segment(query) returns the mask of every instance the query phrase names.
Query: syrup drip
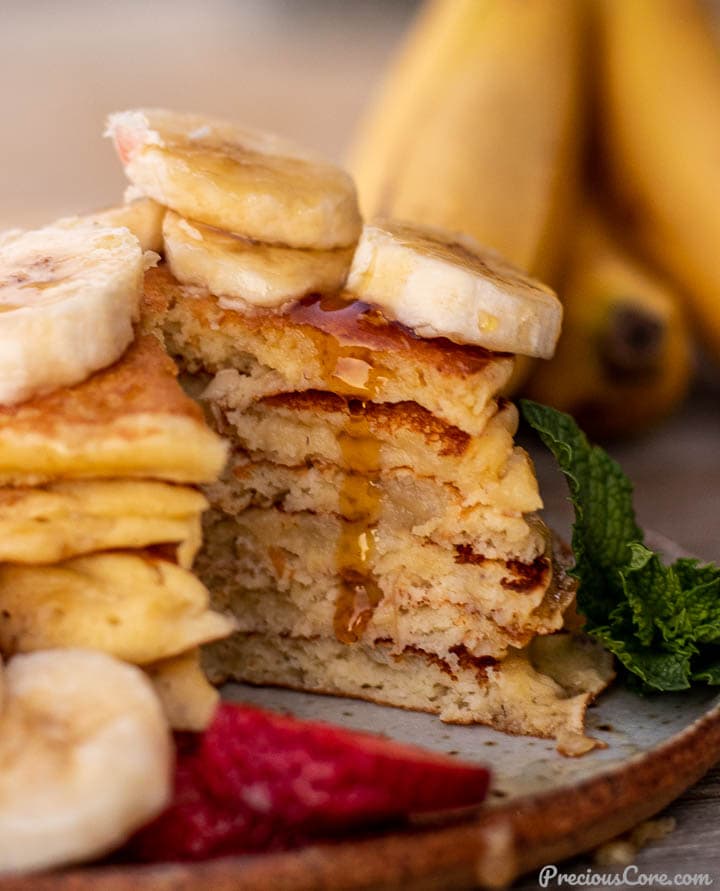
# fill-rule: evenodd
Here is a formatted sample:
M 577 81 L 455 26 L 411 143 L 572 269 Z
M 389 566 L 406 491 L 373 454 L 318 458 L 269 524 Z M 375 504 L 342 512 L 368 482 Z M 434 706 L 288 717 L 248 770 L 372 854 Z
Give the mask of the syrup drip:
M 383 317 L 361 301 L 347 301 L 337 297 L 323 298 L 312 297 L 301 301 L 290 311 L 296 321 L 307 323 L 307 332 L 314 340 L 325 386 L 330 390 L 355 397 L 350 403 L 346 422 L 338 437 L 344 472 L 340 495 L 341 530 L 336 547 L 336 563 L 340 589 L 335 608 L 334 629 L 337 639 L 344 643 L 353 643 L 360 639 L 383 595 L 371 568 L 375 544 L 375 533 L 380 511 L 379 477 L 380 467 L 380 443 L 369 428 L 365 406 L 375 398 L 386 374 L 374 365 L 371 346 L 363 344 L 360 324 L 385 325 Z
M 380 328 L 388 328 L 388 323 L 378 311 L 361 301 L 344 299 L 340 296 L 325 297 L 311 296 L 303 299 L 289 309 L 288 315 L 294 322 L 303 324 L 307 336 L 313 339 L 320 372 L 326 387 L 334 392 L 367 400 L 373 399 L 387 374 L 375 364 L 373 334 Z
M 368 428 L 364 401 L 352 409 L 344 429 L 338 437 L 345 472 L 340 493 L 340 507 L 341 519 L 341 530 L 336 549 L 337 572 L 340 578 L 340 590 L 335 609 L 334 628 L 337 638 L 344 643 L 356 642 L 362 635 L 383 595 L 371 569 L 371 565 L 375 544 L 375 529 L 379 516 L 380 501 L 378 484 L 380 444 Z

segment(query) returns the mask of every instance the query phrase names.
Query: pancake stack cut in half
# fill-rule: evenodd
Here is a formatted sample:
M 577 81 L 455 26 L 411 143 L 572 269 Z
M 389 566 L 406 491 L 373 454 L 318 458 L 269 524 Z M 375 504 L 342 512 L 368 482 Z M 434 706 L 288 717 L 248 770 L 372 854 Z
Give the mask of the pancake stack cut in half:
M 214 481 L 225 463 L 226 445 L 206 426 L 200 408 L 179 388 L 174 364 L 154 337 L 134 334 L 147 258 L 128 230 L 74 222 L 0 239 L 0 265 L 5 275 L 0 290 L 0 363 L 6 372 L 0 408 L 0 653 L 4 656 L 59 647 L 95 648 L 145 668 L 154 680 L 173 726 L 184 729 L 201 729 L 214 709 L 217 693 L 205 679 L 199 663 L 199 646 L 227 635 L 235 627 L 230 619 L 210 608 L 208 591 L 190 570 L 201 541 L 201 517 L 208 503 L 196 485 Z M 110 262 L 120 243 L 125 252 L 119 264 L 127 278 L 119 282 Z M 9 350 L 4 326 L 13 326 L 17 339 Z M 109 307 L 105 331 L 98 321 L 101 306 Z M 18 349 L 38 358 L 36 368 Z M 94 244 L 99 232 L 105 242 Z
M 283 143 L 217 122 L 155 110 L 112 115 L 108 129 L 133 186 L 168 210 L 163 225 L 165 262 L 146 273 L 142 325 L 159 338 L 181 368 L 185 388 L 202 402 L 215 429 L 231 443 L 230 460 L 220 481 L 204 489 L 211 504 L 197 567 L 218 608 L 236 616 L 237 633 L 204 650 L 210 676 L 356 697 L 437 714 L 446 722 L 483 723 L 508 732 L 558 738 L 568 752 L 593 746 L 584 735 L 585 707 L 613 677 L 609 658 L 581 636 L 563 629 L 575 594 L 539 512 L 541 502 L 531 460 L 513 441 L 519 419 L 515 407 L 499 395 L 512 374 L 515 354 L 550 356 L 559 332 L 562 311 L 554 294 L 469 240 L 428 228 L 382 220 L 360 229 L 352 184 L 343 173 Z

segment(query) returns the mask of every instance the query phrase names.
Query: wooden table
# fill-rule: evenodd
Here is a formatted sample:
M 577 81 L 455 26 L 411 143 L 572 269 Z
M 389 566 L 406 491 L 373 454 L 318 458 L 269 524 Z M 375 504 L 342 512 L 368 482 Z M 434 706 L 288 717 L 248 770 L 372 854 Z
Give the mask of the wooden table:
M 116 3 L 87 0 L 5 0 L 0 10 L 0 225 L 34 224 L 118 201 L 125 184 L 109 145 L 100 138 L 104 116 L 112 110 L 141 105 L 160 105 L 227 116 L 284 133 L 340 159 L 358 118 L 413 7 L 411 0 L 324 0 L 158 0 L 152 4 L 134 0 Z M 704 558 L 720 561 L 720 418 L 718 389 L 706 388 L 676 417 L 651 436 L 612 449 L 635 482 L 640 520 Z M 720 885 L 719 775 L 714 773 L 669 809 L 679 825 L 673 834 L 639 853 L 638 864 L 648 871 L 708 870 Z M 552 520 L 561 526 L 567 521 L 562 484 L 554 476 L 548 462 L 541 459 L 538 470 Z M 525 881 L 523 888 L 535 887 L 535 878 Z

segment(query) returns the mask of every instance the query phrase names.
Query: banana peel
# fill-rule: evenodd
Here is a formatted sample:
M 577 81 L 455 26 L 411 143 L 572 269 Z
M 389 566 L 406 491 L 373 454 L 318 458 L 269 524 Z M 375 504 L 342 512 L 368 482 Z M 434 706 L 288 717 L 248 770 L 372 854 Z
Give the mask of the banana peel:
M 637 243 L 654 263 L 681 286 L 694 320 L 697 333 L 715 359 L 720 359 L 720 263 L 717 256 L 720 239 L 720 50 L 709 16 L 697 0 L 595 0 L 596 24 L 600 45 L 598 55 L 601 147 L 612 187 Z
M 581 218 L 572 249 L 566 281 L 562 290 L 565 312 L 563 330 L 554 358 L 537 364 L 525 390 L 531 398 L 572 414 L 590 435 L 604 439 L 643 431 L 669 414 L 685 397 L 692 372 L 692 346 L 681 295 L 661 277 L 654 273 L 624 247 L 614 231 L 595 209 L 588 209 Z

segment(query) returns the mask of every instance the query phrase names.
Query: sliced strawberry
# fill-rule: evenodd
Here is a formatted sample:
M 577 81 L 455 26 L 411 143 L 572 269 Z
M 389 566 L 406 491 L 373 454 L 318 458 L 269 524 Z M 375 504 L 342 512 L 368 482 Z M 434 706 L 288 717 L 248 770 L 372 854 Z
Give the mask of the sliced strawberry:
M 161 816 L 135 836 L 130 845 L 131 855 L 144 860 L 200 859 L 225 854 L 273 850 L 401 820 L 409 815 L 477 804 L 485 798 L 490 774 L 485 768 L 362 733 L 350 732 L 330 725 L 301 721 L 248 706 L 225 704 L 219 708 L 210 727 L 200 736 L 185 735 L 179 741 L 174 801 Z

